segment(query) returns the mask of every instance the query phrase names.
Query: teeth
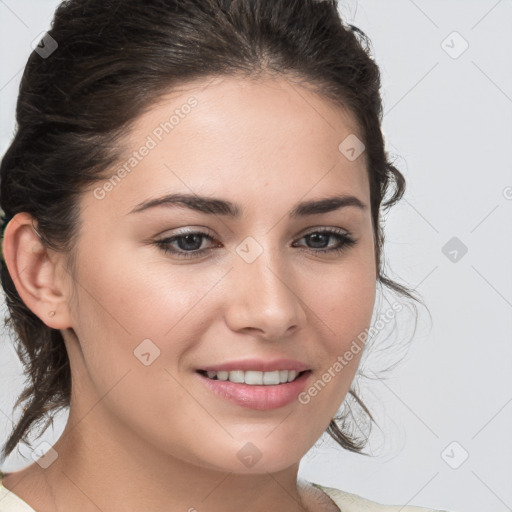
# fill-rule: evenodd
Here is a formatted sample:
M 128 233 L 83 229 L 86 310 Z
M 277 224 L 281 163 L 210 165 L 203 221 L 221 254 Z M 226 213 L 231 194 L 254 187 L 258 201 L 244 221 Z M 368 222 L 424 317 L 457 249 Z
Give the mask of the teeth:
M 299 372 L 292 370 L 279 370 L 268 372 L 234 370 L 236 371 L 221 371 L 217 372 L 213 371 L 208 371 L 207 376 L 212 379 L 226 381 L 228 380 L 235 383 L 244 383 L 250 385 L 274 385 L 291 382 L 298 376 Z

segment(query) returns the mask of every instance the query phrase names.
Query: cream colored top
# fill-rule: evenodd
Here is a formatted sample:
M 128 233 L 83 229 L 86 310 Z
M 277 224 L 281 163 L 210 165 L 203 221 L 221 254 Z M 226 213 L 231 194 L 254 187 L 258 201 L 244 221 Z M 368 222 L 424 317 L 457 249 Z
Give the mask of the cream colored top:
M 380 504 L 350 493 L 333 488 L 310 482 L 314 486 L 326 493 L 339 508 L 341 512 L 438 512 L 447 512 L 445 511 L 435 511 L 432 509 L 413 506 L 392 506 Z M 0 479 L 0 512 L 36 512 L 35 510 L 15 494 L 3 486 Z

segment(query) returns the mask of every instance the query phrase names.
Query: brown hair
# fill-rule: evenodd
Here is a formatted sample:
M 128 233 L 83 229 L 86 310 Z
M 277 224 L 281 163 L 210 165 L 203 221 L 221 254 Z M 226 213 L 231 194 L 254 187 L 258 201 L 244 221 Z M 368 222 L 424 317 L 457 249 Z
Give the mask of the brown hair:
M 0 203 L 5 214 L 3 226 L 18 212 L 27 212 L 33 216 L 43 243 L 52 249 L 69 252 L 70 261 L 78 229 L 77 197 L 120 157 L 122 138 L 136 119 L 165 93 L 192 80 L 213 76 L 243 75 L 256 77 L 260 74 L 293 77 L 315 87 L 320 94 L 352 112 L 361 131 L 369 176 L 378 278 L 380 283 L 416 301 L 410 290 L 390 279 L 384 273 L 381 252 L 385 238 L 379 217 L 381 208 L 388 208 L 401 198 L 405 189 L 405 178 L 388 159 L 381 130 L 382 111 L 379 68 L 371 57 L 370 42 L 362 31 L 341 20 L 335 0 L 71 0 L 67 0 L 58 7 L 48 34 L 58 45 L 51 55 L 43 56 L 35 50 L 30 56 L 22 78 L 16 110 L 17 131 L 1 163 Z M 1 277 L 10 316 L 5 320 L 15 335 L 15 346 L 29 380 L 14 407 L 27 403 L 3 448 L 4 457 L 10 454 L 20 441 L 27 442 L 29 430 L 50 415 L 44 429 L 52 422 L 51 413 L 69 405 L 71 388 L 69 360 L 60 331 L 47 327 L 21 300 L 3 260 Z M 326 431 L 344 448 L 361 454 L 368 438 L 357 438 L 350 413 L 332 420 Z M 373 418 L 352 387 L 347 398 L 355 400 L 371 425 Z

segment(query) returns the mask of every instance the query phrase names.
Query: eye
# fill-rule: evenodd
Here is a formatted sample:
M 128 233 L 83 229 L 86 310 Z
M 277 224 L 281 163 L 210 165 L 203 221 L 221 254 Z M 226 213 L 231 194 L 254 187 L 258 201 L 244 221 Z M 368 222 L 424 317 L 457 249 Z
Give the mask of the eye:
M 194 258 L 199 257 L 216 247 L 221 247 L 220 242 L 211 247 L 201 248 L 205 239 L 213 243 L 215 239 L 207 233 L 200 231 L 189 231 L 153 242 L 165 253 L 169 253 L 179 258 Z M 306 248 L 307 251 L 316 254 L 334 253 L 339 253 L 356 244 L 356 241 L 352 238 L 351 234 L 343 231 L 331 228 L 323 228 L 310 232 L 298 240 L 307 240 L 313 247 Z M 337 244 L 333 246 L 328 246 L 331 239 L 337 240 Z
M 300 240 L 305 239 L 312 243 L 315 249 L 310 251 L 314 253 L 332 253 L 334 254 L 339 253 L 355 245 L 356 241 L 352 238 L 351 234 L 343 231 L 331 228 L 321 228 L 309 233 L 302 237 Z M 329 246 L 328 241 L 332 239 L 332 238 L 337 239 L 338 243 L 334 246 Z
M 212 248 L 200 248 L 204 239 L 214 242 L 214 238 L 205 232 L 197 231 L 190 231 L 184 233 L 175 235 L 155 242 L 158 247 L 166 253 L 170 253 L 180 258 L 193 258 L 203 254 Z M 172 245 L 177 242 L 178 250 Z

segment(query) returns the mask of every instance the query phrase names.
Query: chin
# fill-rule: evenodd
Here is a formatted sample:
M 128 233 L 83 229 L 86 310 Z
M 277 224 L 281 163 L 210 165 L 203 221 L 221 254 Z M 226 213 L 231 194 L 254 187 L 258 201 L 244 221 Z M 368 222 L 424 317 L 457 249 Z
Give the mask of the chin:
M 295 445 L 285 456 L 279 454 L 283 451 L 282 445 L 280 450 L 269 448 L 258 449 L 255 443 L 247 442 L 240 448 L 233 450 L 224 450 L 216 456 L 213 453 L 213 458 L 197 460 L 195 463 L 206 468 L 206 469 L 219 471 L 225 473 L 232 473 L 241 475 L 274 473 L 282 471 L 294 465 L 298 465 L 303 456 L 303 453 L 293 453 L 297 450 Z

